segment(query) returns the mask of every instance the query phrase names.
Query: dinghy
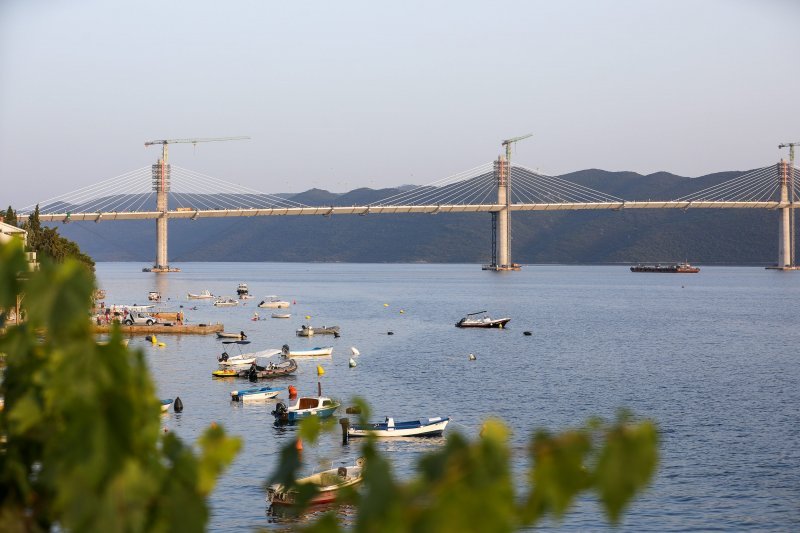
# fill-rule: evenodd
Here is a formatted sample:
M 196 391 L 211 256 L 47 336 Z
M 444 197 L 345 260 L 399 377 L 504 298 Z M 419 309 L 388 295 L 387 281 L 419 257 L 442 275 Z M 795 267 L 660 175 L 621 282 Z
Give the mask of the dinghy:
M 170 398 L 171 399 L 164 399 L 160 400 L 161 404 L 161 412 L 164 413 L 168 411 L 170 406 L 172 405 L 174 400 Z
M 210 299 L 215 297 L 209 292 L 211 291 L 208 290 L 204 290 L 199 293 L 200 294 L 187 293 L 188 300 L 189 299 Z
M 443 432 L 449 421 L 449 417 L 444 417 L 422 418 L 416 420 L 403 422 L 395 422 L 393 418 L 387 417 L 384 422 L 380 423 L 363 425 L 357 424 L 351 425 L 348 429 L 348 436 L 353 437 L 365 437 L 369 435 L 373 435 L 377 437 L 409 437 L 440 436 Z
M 339 402 L 330 398 L 321 396 L 317 397 L 299 397 L 295 404 L 288 406 L 282 402 L 277 404 L 276 408 L 272 413 L 277 424 L 292 423 L 314 416 L 322 419 L 330 417 L 340 406 Z
M 282 387 L 261 387 L 259 388 L 255 388 L 240 390 L 230 392 L 232 401 L 240 401 L 245 402 L 262 400 L 276 397 L 283 389 Z
M 310 500 L 309 504 L 323 504 L 335 501 L 337 492 L 343 488 L 353 486 L 361 482 L 364 463 L 364 458 L 359 458 L 353 466 L 344 466 L 328 470 L 297 480 L 297 485 L 314 485 L 317 489 L 316 495 Z M 285 487 L 279 484 L 274 484 L 267 488 L 266 501 L 276 505 L 294 505 L 296 501 L 297 491 Z
M 270 316 L 273 318 L 282 319 L 286 319 L 291 318 L 291 313 L 274 313 Z
M 291 350 L 288 345 L 284 345 L 282 349 L 282 353 L 284 357 L 311 357 L 328 356 L 332 355 L 333 348 L 332 346 L 322 347 L 316 347 L 306 350 Z
M 285 376 L 293 373 L 297 371 L 298 365 L 294 359 L 289 358 L 278 363 L 258 364 L 261 362 L 257 359 L 248 369 L 240 369 L 237 373 L 238 377 L 247 378 L 254 383 L 259 379 L 265 379 Z

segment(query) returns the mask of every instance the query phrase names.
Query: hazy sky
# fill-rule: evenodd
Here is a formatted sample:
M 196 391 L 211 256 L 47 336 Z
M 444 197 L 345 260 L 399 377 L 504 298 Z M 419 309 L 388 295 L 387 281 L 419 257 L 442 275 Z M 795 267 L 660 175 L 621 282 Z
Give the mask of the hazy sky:
M 589 168 L 651 172 L 663 170 L 687 176 L 763 166 L 781 158 L 780 141 L 800 141 L 800 2 L 794 0 L 648 1 L 407 1 L 394 3 L 371 1 L 75 1 L 1 0 L 0 5 L 0 203 L 23 206 L 153 163 L 159 150 L 142 146 L 149 139 L 250 135 L 251 141 L 173 146 L 170 153 L 174 164 L 269 192 L 292 192 L 317 187 L 334 191 L 432 181 L 496 158 L 502 139 L 531 132 L 535 136 L 518 145 L 514 161 L 554 174 Z

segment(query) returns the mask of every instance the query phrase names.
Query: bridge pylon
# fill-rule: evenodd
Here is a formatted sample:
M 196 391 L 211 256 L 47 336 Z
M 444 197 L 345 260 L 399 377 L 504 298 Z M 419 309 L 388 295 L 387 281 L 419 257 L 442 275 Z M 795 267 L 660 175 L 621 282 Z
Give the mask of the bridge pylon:
M 781 270 L 796 270 L 800 269 L 795 263 L 794 213 L 793 206 L 795 197 L 793 179 L 794 165 L 781 160 L 777 166 L 779 182 L 780 203 L 788 206 L 779 209 L 778 240 L 778 260 L 776 266 L 766 268 Z
M 168 195 L 170 188 L 170 166 L 168 162 L 168 143 L 164 141 L 163 145 L 162 157 L 156 164 L 152 165 L 152 187 L 156 194 L 156 209 L 159 215 L 156 221 L 156 259 L 152 268 L 145 268 L 144 271 L 157 273 L 174 272 L 181 271 L 177 268 L 170 268 L 168 260 Z
M 493 232 L 492 245 L 492 264 L 482 266 L 483 270 L 500 271 L 509 271 L 520 270 L 520 265 L 511 262 L 510 231 L 510 162 L 501 154 L 494 163 L 493 172 L 497 185 L 497 205 L 503 206 L 497 211 L 492 211 L 492 228 Z

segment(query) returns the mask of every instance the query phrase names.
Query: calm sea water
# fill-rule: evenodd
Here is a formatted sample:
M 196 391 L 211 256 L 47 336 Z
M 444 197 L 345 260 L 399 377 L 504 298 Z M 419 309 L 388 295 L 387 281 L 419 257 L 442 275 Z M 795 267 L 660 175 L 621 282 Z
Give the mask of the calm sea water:
M 227 331 L 247 331 L 253 349 L 334 345 L 333 357 L 319 361 L 301 361 L 298 375 L 261 383 L 297 387 L 302 395 L 316 392 L 316 363 L 324 366 L 323 393 L 345 400 L 357 395 L 369 400 L 375 417 L 451 416 L 455 420 L 448 429 L 474 436 L 483 419 L 498 415 L 512 427 L 515 469 L 524 473 L 526 442 L 537 426 L 555 429 L 578 425 L 593 414 L 612 419 L 621 406 L 657 421 L 661 431 L 661 462 L 655 483 L 625 514 L 623 530 L 800 530 L 800 366 L 798 362 L 800 273 L 780 273 L 757 268 L 704 267 L 698 275 L 633 274 L 625 267 L 530 266 L 514 274 L 483 273 L 476 265 L 416 265 L 209 263 L 184 264 L 182 273 L 159 275 L 141 273 L 139 263 L 101 263 L 96 270 L 109 303 L 144 303 L 149 290 L 160 290 L 171 310 L 183 305 L 191 322 L 223 322 Z M 162 336 L 167 347 L 155 348 L 141 337 L 133 337 L 129 346 L 144 349 L 161 397 L 182 397 L 185 412 L 166 415 L 162 424 L 191 442 L 214 420 L 245 440 L 243 450 L 212 494 L 211 530 L 291 529 L 294 523 L 268 515 L 263 484 L 276 465 L 280 447 L 294 440 L 294 431 L 272 426 L 273 401 L 244 406 L 230 401 L 229 391 L 249 386 L 246 380 L 215 380 L 210 377 L 222 345 L 212 336 Z M 338 433 L 303 451 L 308 470 L 354 463 L 359 445 L 343 447 Z M 408 475 L 420 454 L 440 447 L 443 439 L 380 443 L 390 453 L 399 475 Z M 586 497 L 557 525 L 564 530 L 608 529 L 596 502 Z M 214 308 L 210 302 L 186 300 L 186 293 L 210 289 L 214 294 L 234 296 L 239 282 L 246 282 L 255 298 L 236 308 Z M 459 330 L 453 324 L 467 312 L 482 311 L 513 318 L 506 330 Z M 271 310 L 257 310 L 266 320 L 250 321 L 259 299 L 271 293 L 296 302 L 289 320 L 270 319 Z M 307 314 L 314 325 L 340 325 L 342 337 L 299 338 L 293 333 Z M 357 368 L 347 367 L 351 345 L 361 350 Z

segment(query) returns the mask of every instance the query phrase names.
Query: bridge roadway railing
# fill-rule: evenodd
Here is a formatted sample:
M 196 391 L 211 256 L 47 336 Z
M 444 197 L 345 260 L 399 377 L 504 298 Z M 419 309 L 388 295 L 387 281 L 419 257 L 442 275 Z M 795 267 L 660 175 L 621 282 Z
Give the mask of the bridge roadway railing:
M 488 212 L 499 211 L 505 206 L 498 204 L 463 204 L 456 205 L 356 206 L 294 207 L 259 208 L 249 209 L 190 210 L 168 211 L 165 217 L 172 219 L 220 218 L 231 217 L 274 216 L 322 216 L 345 215 L 400 214 L 424 213 L 422 214 Z M 663 209 L 763 209 L 798 208 L 800 203 L 792 204 L 788 202 L 768 201 L 755 202 L 751 201 L 622 201 L 618 202 L 576 203 L 519 203 L 509 205 L 510 211 L 560 211 L 583 210 Z M 96 221 L 158 219 L 162 214 L 157 211 L 133 212 L 60 213 L 40 214 L 40 220 L 61 222 L 76 221 Z M 26 215 L 21 215 L 17 218 L 26 219 Z

